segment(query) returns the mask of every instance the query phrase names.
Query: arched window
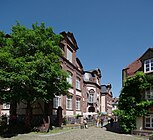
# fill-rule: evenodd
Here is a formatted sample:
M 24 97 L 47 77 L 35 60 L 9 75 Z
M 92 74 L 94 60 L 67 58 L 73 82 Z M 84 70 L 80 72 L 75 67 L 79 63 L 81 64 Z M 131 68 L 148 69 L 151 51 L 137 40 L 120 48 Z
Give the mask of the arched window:
M 88 94 L 88 103 L 94 103 L 95 101 L 95 91 L 92 89 L 91 89 Z
M 91 106 L 91 107 L 88 108 L 88 112 L 95 112 L 95 108 Z

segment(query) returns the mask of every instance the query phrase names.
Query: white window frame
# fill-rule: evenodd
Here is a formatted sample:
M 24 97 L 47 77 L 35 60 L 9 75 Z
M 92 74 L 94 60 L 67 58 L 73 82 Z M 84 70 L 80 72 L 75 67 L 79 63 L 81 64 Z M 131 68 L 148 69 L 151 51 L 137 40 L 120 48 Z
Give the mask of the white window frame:
M 89 93 L 88 96 L 88 102 L 90 103 L 94 103 L 94 93 Z
M 153 71 L 153 58 L 149 59 L 144 61 L 144 73 L 151 72 Z
M 3 105 L 3 109 L 10 109 L 10 104 L 8 103 L 4 103 Z
M 145 91 L 145 99 L 149 100 L 152 99 L 153 99 L 153 86 L 150 86 L 150 88 L 146 90 Z
M 80 88 L 81 86 L 81 82 L 80 78 L 77 77 L 76 80 L 76 89 L 80 89 L 78 90 L 82 89 Z
M 66 96 L 66 109 L 71 110 L 72 110 L 72 96 Z
M 81 99 L 80 98 L 76 98 L 76 110 L 80 110 L 81 106 Z
M 67 78 L 67 82 L 72 85 L 73 81 L 73 74 L 72 73 L 68 71 L 69 74 Z
M 153 128 L 153 114 L 149 114 L 151 115 L 145 116 L 145 128 Z M 150 121 L 147 121 L 148 120 Z
M 67 49 L 67 60 L 69 60 L 72 64 L 73 53 L 68 47 Z
M 53 108 L 59 108 L 57 107 L 61 106 L 61 97 L 59 96 L 55 96 L 55 98 L 53 98 Z

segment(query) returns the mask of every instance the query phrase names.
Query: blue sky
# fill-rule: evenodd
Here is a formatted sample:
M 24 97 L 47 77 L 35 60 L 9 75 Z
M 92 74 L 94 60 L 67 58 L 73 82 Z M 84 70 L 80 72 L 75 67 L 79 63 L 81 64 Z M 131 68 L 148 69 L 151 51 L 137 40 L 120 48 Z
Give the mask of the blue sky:
M 46 26 L 53 26 L 54 32 L 58 34 L 63 31 L 69 31 L 73 33 L 75 37 L 78 44 L 79 49 L 77 55 L 80 59 L 85 70 L 89 70 L 91 69 L 98 68 L 101 70 L 102 74 L 101 84 L 105 84 L 112 83 L 112 88 L 113 96 L 119 96 L 121 88 L 121 77 L 122 69 L 144 53 L 148 48 L 153 47 L 153 0 L 1 0 L 0 5 L 0 29 L 6 33 L 10 33 L 12 25 L 15 25 L 17 21 L 29 28 L 31 28 L 32 23 L 38 22 L 39 23 L 44 22 Z

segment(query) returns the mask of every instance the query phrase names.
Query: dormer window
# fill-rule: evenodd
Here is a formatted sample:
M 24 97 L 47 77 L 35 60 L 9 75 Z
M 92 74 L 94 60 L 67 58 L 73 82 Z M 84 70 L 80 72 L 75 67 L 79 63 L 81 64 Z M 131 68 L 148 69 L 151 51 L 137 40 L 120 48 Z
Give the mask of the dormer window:
M 72 51 L 71 50 L 67 48 L 67 60 L 69 60 L 72 64 Z
M 153 71 L 153 58 L 149 59 L 144 61 L 144 71 L 145 73 Z

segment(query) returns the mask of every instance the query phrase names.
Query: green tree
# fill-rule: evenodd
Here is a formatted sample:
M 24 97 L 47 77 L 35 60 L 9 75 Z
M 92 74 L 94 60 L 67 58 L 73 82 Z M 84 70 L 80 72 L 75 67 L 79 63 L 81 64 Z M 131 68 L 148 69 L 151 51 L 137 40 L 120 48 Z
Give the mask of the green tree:
M 145 89 L 147 89 L 150 85 L 152 80 L 151 79 L 149 75 L 149 77 L 145 74 L 142 72 L 137 72 L 135 76 L 127 78 L 127 79 L 124 84 L 123 88 L 119 97 L 119 104 L 118 106 L 120 111 L 120 115 L 121 121 L 120 123 L 123 130 L 123 131 L 128 133 L 132 130 L 135 129 L 136 125 L 136 119 L 137 117 L 146 115 L 148 113 L 147 111 L 149 106 L 153 104 L 153 102 L 151 101 L 145 100 L 144 97 Z
M 112 111 L 113 115 L 118 116 L 120 116 L 121 113 L 119 109 L 116 109 Z
M 66 80 L 68 74 L 64 71 L 63 71 L 61 67 L 61 63 L 60 59 L 63 54 L 59 46 L 60 41 L 62 37 L 61 35 L 56 35 L 53 31 L 51 27 L 45 27 L 44 23 L 39 24 L 33 24 L 31 30 L 17 23 L 16 25 L 12 27 L 12 32 L 10 33 L 10 37 L 6 37 L 6 35 L 2 32 L 0 32 L 0 41 L 1 46 L 0 51 L 0 97 L 3 102 L 15 102 L 26 101 L 27 105 L 27 110 L 26 114 L 28 119 L 27 118 L 27 122 L 30 126 L 32 113 L 31 103 L 32 103 L 38 100 L 41 100 L 47 103 L 53 99 L 55 95 L 62 95 L 60 94 L 66 95 L 68 90 L 70 86 Z

